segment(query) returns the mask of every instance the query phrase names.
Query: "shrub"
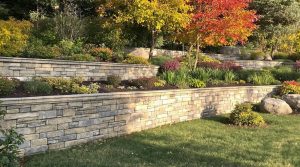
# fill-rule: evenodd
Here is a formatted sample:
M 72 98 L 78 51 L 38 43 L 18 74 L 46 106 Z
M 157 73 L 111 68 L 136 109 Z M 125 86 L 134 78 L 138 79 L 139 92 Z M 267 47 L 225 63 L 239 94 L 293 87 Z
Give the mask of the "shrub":
M 156 80 L 158 81 L 154 82 L 154 87 L 164 87 L 166 85 L 166 81 L 164 80 Z
M 26 46 L 32 24 L 28 21 L 19 21 L 14 19 L 11 19 L 7 20 L 0 20 L 0 55 L 2 56 L 6 56 L 10 57 L 14 56 L 18 56 L 22 53 Z
M 294 53 L 289 56 L 289 60 L 290 59 L 294 61 L 300 60 L 300 52 L 298 53 Z
M 231 71 L 226 71 L 224 75 L 224 78 L 225 82 L 231 82 L 235 80 L 237 78 L 235 73 Z
M 32 40 L 28 46 L 26 48 L 23 54 L 22 53 L 22 57 L 35 58 L 46 59 L 50 59 L 59 58 L 61 55 L 60 48 L 53 46 L 54 47 L 50 46 L 43 45 L 42 41 L 38 40 Z
M 6 78 L 0 77 L 0 96 L 7 96 L 13 93 L 16 89 L 16 88 L 18 85 L 16 81 Z
M 273 55 L 273 59 L 276 59 L 274 60 L 279 59 L 288 59 L 289 58 L 289 54 L 281 52 L 278 52 Z
M 260 51 L 253 51 L 255 52 L 251 52 L 251 56 L 250 56 L 252 60 L 263 60 L 265 57 L 266 56 L 264 52 Z
M 252 73 L 247 77 L 247 81 L 250 83 L 252 83 L 256 85 L 265 85 L 280 84 L 280 81 L 276 80 L 275 78 L 270 71 L 257 71 L 253 73 Z
M 300 83 L 295 81 L 287 81 L 283 83 L 280 89 L 280 93 L 281 95 L 290 94 L 300 94 Z
M 293 68 L 286 66 L 280 66 L 282 67 L 278 67 L 271 69 L 272 74 L 273 74 L 276 79 L 283 82 L 283 81 L 287 81 L 294 80 L 300 78 L 300 73 L 293 69 Z M 296 66 L 295 68 L 297 68 Z
M 75 54 L 80 54 L 84 53 L 84 52 L 83 48 L 84 50 L 83 43 L 80 41 L 74 41 L 76 42 L 69 40 L 63 40 L 59 42 L 59 47 L 61 50 L 61 54 L 62 54 L 64 58 L 62 59 L 69 59 L 64 57 L 66 57 L 71 56 Z
M 89 94 L 98 93 L 98 89 L 101 87 L 98 84 L 94 83 L 91 84 L 87 86 L 85 85 L 81 85 L 80 87 L 80 85 L 76 83 L 72 85 L 72 89 L 71 92 L 77 94 Z
M 166 61 L 162 66 L 162 70 L 165 71 L 177 71 L 180 67 L 180 62 L 178 60 L 174 59 L 172 60 Z
M 95 58 L 89 54 L 73 54 L 72 56 L 66 57 L 65 58 L 69 59 L 67 60 L 82 61 L 86 61 L 91 62 L 95 61 Z
M 189 86 L 189 82 L 188 82 L 190 78 L 189 72 L 188 70 L 184 68 L 180 68 L 178 71 L 172 72 L 174 71 L 169 71 L 165 72 L 161 75 L 161 79 L 165 80 L 168 84 L 179 87 L 180 88 L 188 88 Z
M 121 79 L 119 76 L 111 75 L 113 76 L 108 76 L 107 79 L 107 84 L 112 85 L 115 87 L 119 86 L 120 85 L 122 80 Z
M 113 62 L 120 63 L 124 61 L 126 56 L 124 52 L 118 51 L 119 52 L 114 52 L 112 59 Z
M 154 65 L 160 66 L 160 67 L 164 64 L 166 64 L 164 63 L 170 60 L 172 60 L 172 57 L 168 56 L 156 56 L 158 57 L 154 57 L 151 59 L 151 63 Z
M 231 121 L 234 125 L 245 126 L 255 126 L 259 127 L 265 124 L 265 122 L 262 116 L 257 113 L 256 113 L 251 109 L 253 108 L 252 104 L 248 103 L 245 103 L 237 105 L 236 106 L 234 110 L 230 115 L 230 119 Z
M 18 158 L 19 152 L 19 148 L 18 146 L 22 144 L 24 142 L 24 138 L 13 129 L 9 129 L 2 127 L 1 123 L 0 126 L 0 135 L 1 133 L 0 142 L 0 166 L 3 167 L 16 167 L 20 165 L 19 162 L 19 156 Z M 4 118 L 5 112 L 6 111 L 0 111 L 0 121 Z
M 190 74 L 192 78 L 198 79 L 203 81 L 206 82 L 209 80 L 224 80 L 225 71 L 217 69 L 213 69 L 207 68 L 208 69 L 201 68 L 197 68 L 197 69 L 191 72 Z
M 203 55 L 199 57 L 199 61 L 205 63 L 222 63 L 220 61 L 214 58 L 210 57 L 206 55 Z
M 72 91 L 72 86 L 75 84 L 81 84 L 83 81 L 83 79 L 79 77 L 78 78 L 74 78 L 68 79 L 60 77 L 61 78 L 48 77 L 50 78 L 42 78 L 39 80 L 47 82 L 49 84 L 55 89 L 62 93 L 71 93 Z
M 107 48 L 92 48 L 90 51 L 90 53 L 92 56 L 97 58 L 102 61 L 111 61 L 113 57 L 113 51 L 111 49 Z
M 49 84 L 48 83 L 36 80 L 32 80 L 34 81 L 25 82 L 24 85 L 24 89 L 26 92 L 27 93 L 34 95 L 48 95 L 52 94 L 53 90 L 52 86 Z
M 206 87 L 206 83 L 200 80 L 196 79 L 190 79 L 189 84 L 190 87 L 195 88 L 202 88 Z
M 139 56 L 127 55 L 129 56 L 125 59 L 124 63 L 131 64 L 139 64 L 148 65 L 150 64 L 147 59 L 144 58 Z

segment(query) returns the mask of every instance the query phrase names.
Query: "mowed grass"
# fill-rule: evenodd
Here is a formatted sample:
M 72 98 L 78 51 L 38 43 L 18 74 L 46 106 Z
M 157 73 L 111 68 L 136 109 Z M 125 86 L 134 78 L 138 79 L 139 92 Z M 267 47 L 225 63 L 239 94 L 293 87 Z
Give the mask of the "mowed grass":
M 263 128 L 247 128 L 237 127 L 226 124 L 227 118 L 222 116 L 208 119 L 202 119 L 158 128 L 147 131 L 105 141 L 92 143 L 60 151 L 52 151 L 42 154 L 29 157 L 24 162 L 26 167 L 92 167 L 105 166 L 109 167 L 120 166 L 130 167 L 141 166 L 159 167 L 170 166 L 192 166 L 203 167 L 207 166 L 211 167 L 215 166 L 242 167 L 252 166 L 257 167 L 263 166 L 272 167 L 279 167 L 283 166 L 294 167 L 300 166 L 300 116 L 295 115 L 289 116 L 277 116 L 264 114 L 263 116 L 268 123 L 268 126 Z

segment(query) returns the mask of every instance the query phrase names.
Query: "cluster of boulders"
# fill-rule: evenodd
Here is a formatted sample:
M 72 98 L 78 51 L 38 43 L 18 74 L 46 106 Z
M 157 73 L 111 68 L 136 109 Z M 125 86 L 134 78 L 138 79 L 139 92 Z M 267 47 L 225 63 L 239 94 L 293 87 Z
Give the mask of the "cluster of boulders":
M 283 99 L 269 98 L 267 98 L 263 100 L 262 101 L 260 107 L 262 111 L 274 114 L 280 115 L 284 115 L 291 114 L 294 112 L 300 112 L 300 95 L 298 94 L 288 94 L 290 95 L 285 95 L 281 98 Z

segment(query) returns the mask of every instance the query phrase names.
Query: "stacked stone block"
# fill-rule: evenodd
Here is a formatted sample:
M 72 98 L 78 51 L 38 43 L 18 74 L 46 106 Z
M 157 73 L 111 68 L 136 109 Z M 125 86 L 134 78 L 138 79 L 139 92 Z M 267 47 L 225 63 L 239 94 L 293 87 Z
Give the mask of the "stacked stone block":
M 17 78 L 23 80 L 34 77 L 82 77 L 86 80 L 106 80 L 107 76 L 114 75 L 120 76 L 123 80 L 136 79 L 144 77 L 149 77 L 156 76 L 158 71 L 159 67 L 155 66 L 137 65 L 128 64 L 110 63 L 98 63 L 80 62 L 76 62 L 60 60 L 50 60 L 36 59 L 16 58 L 12 58 L 0 57 L 0 76 L 12 77 Z
M 88 95 L 51 96 L 45 97 L 12 98 L 0 99 L 3 102 L 0 107 L 8 112 L 1 124 L 7 127 L 11 127 L 16 128 L 17 132 L 24 135 L 26 141 L 19 147 L 23 154 L 28 155 L 55 149 L 61 149 L 82 143 L 119 136 L 164 125 L 196 119 L 231 112 L 236 104 L 248 101 L 251 102 L 258 102 L 267 96 L 271 95 L 277 86 L 262 86 L 258 87 L 239 87 L 217 88 L 178 90 L 155 91 L 112 93 Z

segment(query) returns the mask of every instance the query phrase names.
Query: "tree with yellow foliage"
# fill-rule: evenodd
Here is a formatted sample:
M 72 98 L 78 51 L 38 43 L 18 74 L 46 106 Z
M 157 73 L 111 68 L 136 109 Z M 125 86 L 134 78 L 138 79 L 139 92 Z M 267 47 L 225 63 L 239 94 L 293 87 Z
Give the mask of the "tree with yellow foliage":
M 179 31 L 185 27 L 189 23 L 190 17 L 188 13 L 191 8 L 188 4 L 188 0 L 134 0 L 110 0 L 104 5 L 100 7 L 100 13 L 106 11 L 111 11 L 115 10 L 114 16 L 114 20 L 118 23 L 130 23 L 139 25 L 147 28 L 150 33 L 151 31 L 152 37 L 150 53 L 149 57 L 151 58 L 153 55 L 153 51 L 157 43 L 157 40 L 160 35 L 172 33 Z

